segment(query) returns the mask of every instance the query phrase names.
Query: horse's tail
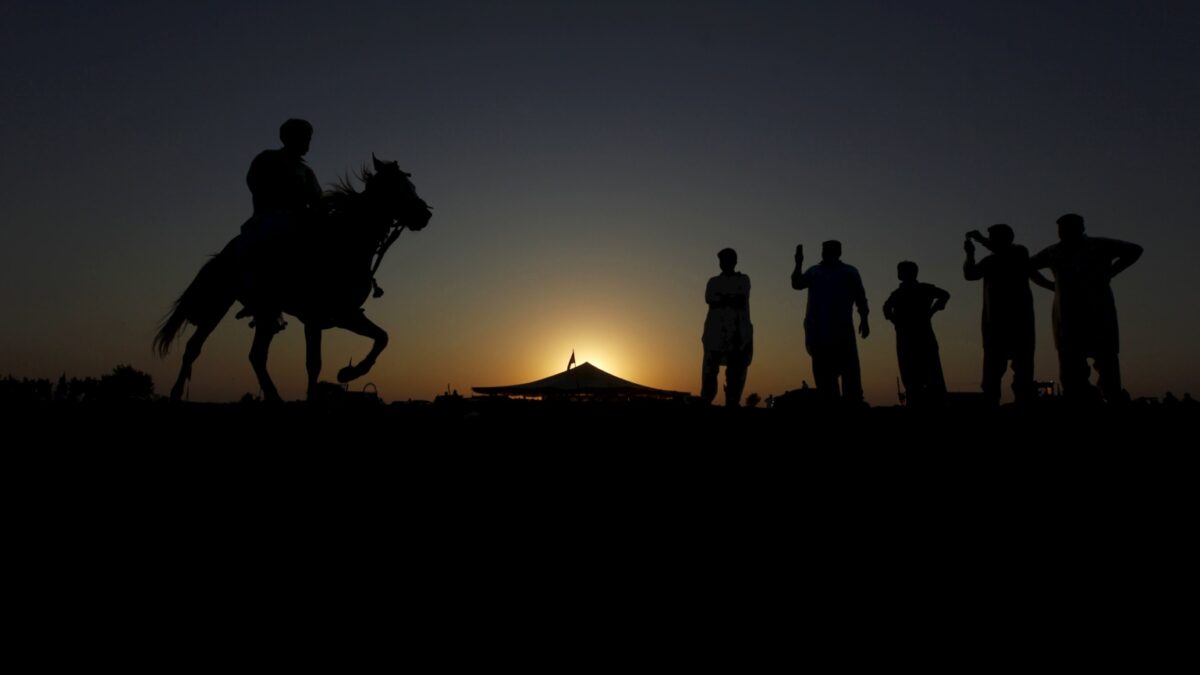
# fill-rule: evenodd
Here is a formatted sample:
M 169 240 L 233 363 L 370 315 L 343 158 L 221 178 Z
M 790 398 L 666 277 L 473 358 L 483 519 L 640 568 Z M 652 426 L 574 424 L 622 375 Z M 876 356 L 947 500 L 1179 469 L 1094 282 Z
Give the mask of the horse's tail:
M 227 246 L 225 251 L 212 257 L 201 269 L 194 280 L 174 303 L 171 310 L 160 323 L 159 329 L 153 342 L 154 348 L 162 358 L 167 355 L 171 346 L 180 335 L 186 323 L 190 322 L 195 325 L 216 324 L 221 320 L 236 300 L 235 271 L 232 257 Z

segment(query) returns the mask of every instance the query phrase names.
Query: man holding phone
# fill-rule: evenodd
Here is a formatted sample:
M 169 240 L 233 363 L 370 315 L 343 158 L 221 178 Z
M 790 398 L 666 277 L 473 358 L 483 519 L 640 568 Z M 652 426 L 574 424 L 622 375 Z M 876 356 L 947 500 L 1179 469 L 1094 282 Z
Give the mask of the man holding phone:
M 840 261 L 842 247 L 839 241 L 832 240 L 822 243 L 822 261 L 803 270 L 803 245 L 796 245 L 795 268 L 791 277 L 792 287 L 797 290 L 809 289 L 809 294 L 804 323 L 806 349 L 812 358 L 813 375 L 818 392 L 825 400 L 842 400 L 852 403 L 861 403 L 863 399 L 860 370 L 852 311 L 856 307 L 860 317 L 858 333 L 865 340 L 870 332 L 867 316 L 869 312 L 861 277 L 857 269 Z

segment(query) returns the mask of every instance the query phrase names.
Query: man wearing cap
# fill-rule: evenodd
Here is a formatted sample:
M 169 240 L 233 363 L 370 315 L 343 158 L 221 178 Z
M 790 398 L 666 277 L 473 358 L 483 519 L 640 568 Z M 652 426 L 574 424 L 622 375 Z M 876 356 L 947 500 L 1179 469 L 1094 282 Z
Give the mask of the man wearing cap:
M 831 239 L 822 244 L 822 262 L 803 271 L 803 247 L 798 244 L 795 254 L 795 268 L 791 277 L 793 290 L 809 289 L 809 294 L 804 323 L 806 348 L 812 358 L 813 375 L 818 392 L 824 399 L 860 403 L 863 399 L 860 368 L 851 310 L 856 307 L 860 317 L 858 333 L 865 340 L 869 334 L 867 299 L 860 275 L 856 268 L 841 262 L 841 242 Z
M 943 403 L 947 392 L 940 359 L 939 348 L 932 324 L 932 318 L 935 313 L 944 310 L 950 298 L 950 293 L 934 285 L 918 281 L 919 266 L 913 261 L 901 261 L 896 268 L 900 285 L 883 304 L 883 316 L 895 326 L 898 364 L 909 406 L 922 406 Z
M 748 276 L 735 270 L 738 260 L 736 250 L 726 248 L 717 253 L 721 273 L 707 281 L 705 300 L 709 307 L 702 336 L 703 352 L 701 398 L 710 404 L 716 396 L 718 372 L 721 365 L 726 366 L 725 407 L 739 407 L 748 369 L 753 357 L 753 327 L 750 321 L 749 305 L 750 281 Z
M 253 215 L 242 226 L 242 240 L 239 247 L 245 307 L 237 314 L 238 318 L 256 314 L 270 315 L 278 331 L 286 325 L 276 307 L 269 306 L 271 280 L 279 276 L 281 267 L 286 263 L 286 255 L 280 249 L 286 234 L 314 213 L 322 194 L 315 174 L 304 160 L 311 143 L 314 128 L 305 119 L 289 119 L 282 124 L 279 133 L 283 148 L 263 150 L 254 158 L 245 179 L 252 195 Z
M 1091 385 L 1088 358 L 1092 359 L 1098 375 L 1099 394 L 1108 402 L 1123 402 L 1129 398 L 1122 388 L 1118 356 L 1119 348 L 1118 323 L 1111 280 L 1139 259 L 1143 251 L 1141 246 L 1120 240 L 1086 236 L 1083 216 L 1067 213 L 1057 220 L 1059 242 L 1044 249 L 1031 258 L 1032 269 L 1049 268 L 1054 276 L 1053 330 L 1060 363 L 1060 375 L 1064 396 L 1080 400 L 1095 397 L 1096 388 Z

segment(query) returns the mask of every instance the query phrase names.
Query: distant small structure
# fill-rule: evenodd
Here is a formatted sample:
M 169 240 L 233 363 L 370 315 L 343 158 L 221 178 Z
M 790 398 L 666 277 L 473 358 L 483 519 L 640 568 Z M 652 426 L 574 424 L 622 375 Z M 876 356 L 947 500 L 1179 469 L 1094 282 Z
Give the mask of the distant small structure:
M 1035 381 L 1034 385 L 1037 398 L 1057 398 L 1061 396 L 1061 386 L 1055 381 L 1049 381 L 1041 382 Z
M 821 405 L 822 401 L 821 396 L 816 389 L 810 387 L 807 381 L 802 380 L 802 386 L 798 389 L 789 390 L 778 396 L 769 398 L 769 408 L 790 409 L 799 406 Z
M 486 387 L 472 387 L 473 392 L 487 396 L 526 399 L 591 401 L 642 400 L 685 400 L 690 394 L 685 392 L 657 389 L 625 380 L 610 374 L 586 362 L 572 367 L 569 362 L 567 370 L 540 380 L 520 384 Z
M 432 402 L 436 405 L 442 406 L 449 405 L 460 405 L 465 399 L 456 389 L 452 389 L 448 382 L 445 392 L 436 396 Z
M 368 382 L 363 387 L 361 391 L 357 392 L 350 391 L 347 383 L 347 392 L 348 398 L 356 403 L 378 405 L 383 402 L 379 395 L 377 387 L 373 382 Z
M 333 383 L 326 381 L 321 381 L 316 385 L 315 394 L 315 399 L 328 403 L 343 405 L 378 405 L 382 403 L 376 385 L 370 382 L 364 385 L 361 391 L 351 391 L 348 384 Z

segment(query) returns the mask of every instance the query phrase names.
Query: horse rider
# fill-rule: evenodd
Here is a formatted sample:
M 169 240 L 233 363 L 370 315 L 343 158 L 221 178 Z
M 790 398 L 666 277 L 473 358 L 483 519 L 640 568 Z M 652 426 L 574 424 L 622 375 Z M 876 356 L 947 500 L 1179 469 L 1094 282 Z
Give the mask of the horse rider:
M 253 216 L 243 227 L 243 231 L 264 227 L 280 226 L 278 221 L 291 221 L 311 211 L 320 201 L 321 189 L 315 174 L 303 159 L 309 150 L 313 133 L 313 126 L 303 119 L 289 119 L 281 125 L 279 133 L 283 148 L 264 150 L 255 157 L 247 174 L 247 184 L 252 194 Z
M 322 193 L 318 180 L 303 158 L 309 150 L 313 133 L 313 126 L 304 119 L 289 119 L 282 124 L 279 133 L 283 148 L 264 150 L 253 159 L 245 180 L 252 194 L 253 214 L 241 227 L 244 239 L 243 278 L 249 303 L 237 316 L 242 317 L 256 313 L 265 298 L 258 297 L 265 291 L 266 281 L 281 262 L 277 257 L 278 240 L 281 234 L 291 229 L 314 214 Z M 279 316 L 276 322 L 280 330 L 285 325 Z M 278 309 L 263 307 L 264 311 L 269 311 L 277 315 Z

